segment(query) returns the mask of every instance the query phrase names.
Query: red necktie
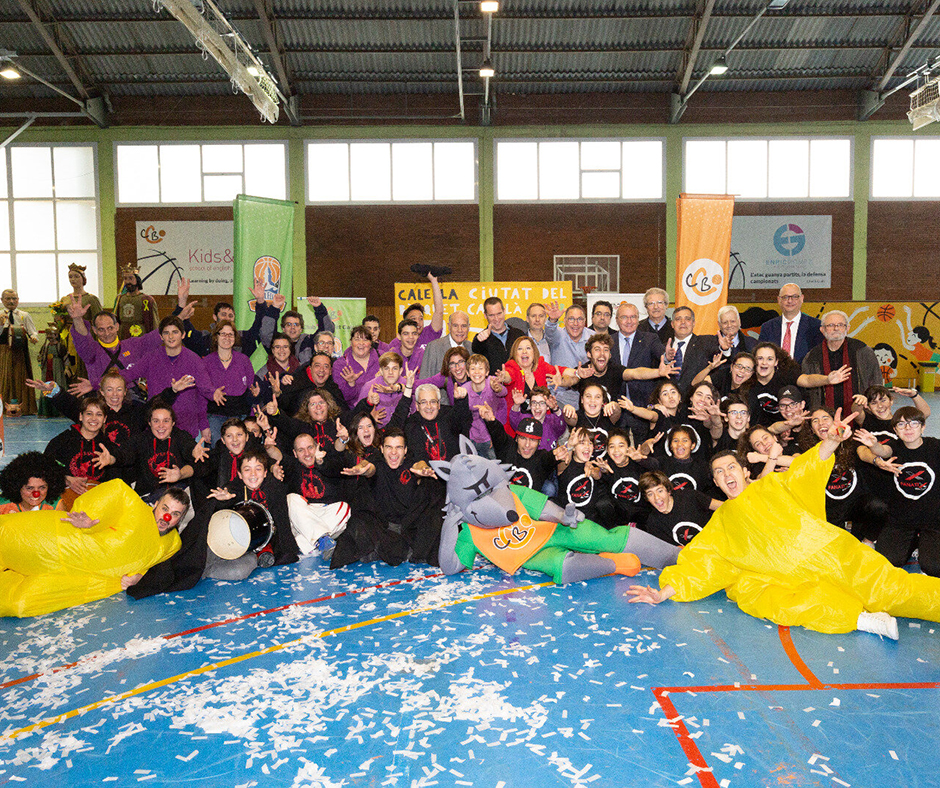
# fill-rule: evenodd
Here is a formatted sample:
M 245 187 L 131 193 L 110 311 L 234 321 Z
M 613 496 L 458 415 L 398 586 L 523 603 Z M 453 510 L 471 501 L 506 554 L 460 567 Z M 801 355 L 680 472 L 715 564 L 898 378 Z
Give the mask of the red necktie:
M 791 333 L 792 321 L 787 321 L 785 331 L 783 338 L 782 349 L 789 354 L 792 355 L 791 344 Z

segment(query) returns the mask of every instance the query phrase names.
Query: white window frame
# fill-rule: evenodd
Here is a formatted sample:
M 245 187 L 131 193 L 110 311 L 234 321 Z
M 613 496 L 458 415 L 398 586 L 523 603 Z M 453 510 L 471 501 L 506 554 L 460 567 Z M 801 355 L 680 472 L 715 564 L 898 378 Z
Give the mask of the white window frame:
M 578 137 L 574 138 L 560 137 L 507 137 L 494 139 L 494 202 L 499 204 L 574 203 L 664 203 L 666 199 L 666 175 L 667 141 L 665 137 L 650 136 L 646 137 Z M 530 199 L 499 199 L 498 192 L 499 143 L 525 143 L 577 142 L 580 154 L 580 143 L 607 142 L 625 143 L 634 142 L 659 142 L 662 150 L 661 159 L 662 163 L 660 177 L 660 197 L 640 198 L 629 197 L 607 198 L 587 197 L 550 199 L 537 197 Z M 583 187 L 583 173 L 588 172 L 619 172 L 622 195 L 623 173 L 623 160 L 621 155 L 621 170 L 579 170 L 579 195 Z M 538 163 L 535 172 L 538 173 Z M 538 191 L 538 180 L 536 186 Z
M 102 295 L 104 288 L 102 265 L 102 241 L 98 146 L 96 142 L 41 142 L 27 143 L 12 143 L 0 149 L 0 154 L 6 158 L 7 195 L 10 250 L 1 252 L 10 254 L 10 278 L 12 288 L 18 292 L 16 269 L 16 254 L 54 254 L 58 260 L 59 255 L 67 254 L 96 255 L 97 279 Z M 13 179 L 11 155 L 7 152 L 17 148 L 47 148 L 52 149 L 74 147 L 91 148 L 93 157 L 94 197 L 74 198 L 63 198 L 55 196 L 55 184 L 54 157 L 52 162 L 53 172 L 53 194 L 49 197 L 15 197 L 13 190 Z M 14 202 L 49 202 L 53 202 L 53 232 L 56 231 L 56 212 L 58 203 L 86 202 L 93 201 L 95 205 L 96 234 L 96 248 L 92 250 L 60 249 L 56 247 L 45 249 L 33 249 L 17 251 L 14 227 Z M 33 308 L 47 306 L 62 298 L 66 293 L 58 294 L 58 271 L 56 271 L 56 296 L 46 301 L 20 301 L 20 308 Z
M 360 139 L 342 138 L 305 139 L 304 144 L 304 183 L 305 205 L 316 206 L 343 205 L 421 205 L 444 204 L 479 204 L 479 140 L 474 137 L 465 137 L 441 138 L 364 138 Z M 474 194 L 472 199 L 452 200 L 448 199 L 414 200 L 396 200 L 392 198 L 383 200 L 311 200 L 309 185 L 309 151 L 312 146 L 323 144 L 367 144 L 376 143 L 392 145 L 401 144 L 469 143 L 473 145 L 474 157 Z M 390 155 L 390 179 L 394 184 L 394 155 Z M 432 189 L 433 185 L 433 152 L 432 154 Z M 349 183 L 351 194 L 351 172 Z
M 728 175 L 727 142 L 744 141 L 763 141 L 768 143 L 782 141 L 847 141 L 849 145 L 849 189 L 848 196 L 840 197 L 813 197 L 808 194 L 804 197 L 781 197 L 777 196 L 757 197 L 750 196 L 737 198 L 742 202 L 850 202 L 854 200 L 854 166 L 855 140 L 853 136 L 843 135 L 801 135 L 767 136 L 703 136 L 682 138 L 682 192 L 690 191 L 686 186 L 687 166 L 687 142 L 724 142 L 726 146 L 725 169 L 725 189 L 727 189 Z M 807 182 L 812 183 L 811 169 L 812 161 L 810 160 Z M 767 165 L 769 176 L 770 158 L 768 154 Z
M 244 147 L 254 145 L 282 145 L 285 153 L 284 162 L 285 194 L 283 199 L 290 199 L 290 147 L 287 139 L 229 140 L 220 139 L 218 140 L 183 140 L 115 141 L 112 145 L 112 150 L 114 165 L 114 194 L 116 207 L 139 207 L 158 206 L 167 207 L 220 206 L 231 207 L 233 201 L 166 202 L 162 200 L 155 202 L 129 202 L 120 200 L 118 153 L 118 147 L 149 147 L 156 146 L 158 150 L 158 175 L 159 173 L 159 147 L 164 146 L 200 146 L 200 195 L 205 193 L 205 176 L 228 175 L 240 174 L 244 185 Z M 215 172 L 207 173 L 203 171 L 202 154 L 201 146 L 231 146 L 234 145 L 243 146 L 243 168 L 241 173 L 221 173 Z
M 877 202 L 935 202 L 940 201 L 940 187 L 936 196 L 914 196 L 912 183 L 912 192 L 910 196 L 875 196 L 873 191 L 874 187 L 874 158 L 875 142 L 884 140 L 897 141 L 914 141 L 914 164 L 916 168 L 917 142 L 923 139 L 940 140 L 938 136 L 910 134 L 906 135 L 879 135 L 870 137 L 869 160 L 869 200 Z

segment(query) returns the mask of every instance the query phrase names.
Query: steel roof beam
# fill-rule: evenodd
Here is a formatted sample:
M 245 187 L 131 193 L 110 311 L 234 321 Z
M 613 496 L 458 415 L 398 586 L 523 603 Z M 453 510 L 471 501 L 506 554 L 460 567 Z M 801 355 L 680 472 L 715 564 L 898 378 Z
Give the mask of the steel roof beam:
M 875 90 L 879 92 L 883 91 L 889 81 L 916 39 L 917 39 L 940 5 L 940 0 L 933 0 L 919 21 L 908 35 L 878 83 Z
M 48 30 L 29 0 L 16 0 L 18 4 L 47 45 L 67 75 L 72 85 L 82 98 L 88 99 L 90 94 L 84 85 L 82 80 L 74 69 L 56 36 Z
M 262 33 L 268 47 L 268 53 L 273 63 L 283 88 L 282 92 L 285 98 L 283 105 L 291 126 L 302 126 L 302 121 L 291 99 L 293 92 L 291 85 L 291 81 L 285 66 L 277 40 L 277 33 L 274 18 L 268 7 L 266 0 L 253 0 L 255 8 L 261 21 Z
M 686 92 L 693 73 L 704 36 L 715 4 L 715 0 L 706 0 L 701 16 L 693 22 L 693 32 L 691 45 L 684 54 L 685 67 L 679 79 L 678 94 L 683 97 Z

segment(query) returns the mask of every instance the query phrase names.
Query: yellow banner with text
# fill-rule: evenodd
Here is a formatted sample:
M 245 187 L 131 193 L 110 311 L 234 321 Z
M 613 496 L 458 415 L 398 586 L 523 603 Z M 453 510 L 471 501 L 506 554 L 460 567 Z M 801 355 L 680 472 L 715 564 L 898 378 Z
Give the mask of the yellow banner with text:
M 445 332 L 447 316 L 459 310 L 469 314 L 471 336 L 485 328 L 487 324 L 483 307 L 484 301 L 492 296 L 502 299 L 507 319 L 515 317 L 525 320 L 527 307 L 533 303 L 547 304 L 557 300 L 563 307 L 572 304 L 572 285 L 570 281 L 558 282 L 525 282 L 508 281 L 504 282 L 445 282 L 441 285 L 444 308 Z M 423 303 L 425 319 L 430 321 L 433 310 L 433 298 L 431 285 L 427 283 L 395 283 L 395 306 L 397 319 L 401 319 L 405 309 L 413 303 Z

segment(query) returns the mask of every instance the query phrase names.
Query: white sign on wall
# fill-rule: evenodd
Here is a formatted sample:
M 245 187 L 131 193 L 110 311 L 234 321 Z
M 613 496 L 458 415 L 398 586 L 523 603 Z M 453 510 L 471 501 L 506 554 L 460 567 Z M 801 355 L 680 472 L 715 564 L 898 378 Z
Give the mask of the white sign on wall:
M 145 292 L 154 295 L 173 295 L 181 277 L 189 278 L 191 285 L 190 295 L 229 295 L 233 293 L 234 233 L 232 221 L 137 221 L 136 225 L 137 237 L 137 259 Z
M 733 289 L 778 289 L 788 282 L 794 282 L 802 288 L 829 288 L 831 284 L 832 215 L 802 215 L 798 216 L 735 216 L 733 220 L 729 269 L 730 279 L 729 286 Z
M 628 294 L 609 292 L 593 291 L 587 295 L 587 304 L 588 314 L 587 325 L 591 323 L 590 317 L 596 302 L 601 300 L 610 302 L 613 305 L 611 325 L 612 330 L 617 330 L 616 317 L 617 310 L 622 303 L 629 303 L 635 305 L 638 310 L 640 320 L 644 319 L 647 315 L 643 301 L 644 293 L 626 293 Z

